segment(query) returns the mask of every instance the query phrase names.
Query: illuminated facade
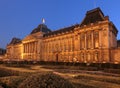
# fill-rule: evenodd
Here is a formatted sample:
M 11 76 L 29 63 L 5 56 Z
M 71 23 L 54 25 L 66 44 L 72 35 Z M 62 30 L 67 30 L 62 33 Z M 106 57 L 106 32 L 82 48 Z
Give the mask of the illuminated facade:
M 72 26 L 53 31 L 49 30 L 45 24 L 41 24 L 36 28 L 28 35 L 22 40 L 15 38 L 12 39 L 11 43 L 7 45 L 7 56 L 10 60 L 14 59 L 15 60 L 28 60 L 47 61 L 63 62 L 67 62 L 94 63 L 102 63 L 107 62 L 116 63 L 114 62 L 120 63 L 120 58 L 119 54 L 120 52 L 120 48 L 117 42 L 117 39 L 116 39 L 118 31 L 113 23 L 110 21 L 108 16 L 104 16 L 103 12 L 99 9 L 101 8 L 96 8 L 87 12 L 85 17 L 81 23 L 80 24 L 76 24 Z

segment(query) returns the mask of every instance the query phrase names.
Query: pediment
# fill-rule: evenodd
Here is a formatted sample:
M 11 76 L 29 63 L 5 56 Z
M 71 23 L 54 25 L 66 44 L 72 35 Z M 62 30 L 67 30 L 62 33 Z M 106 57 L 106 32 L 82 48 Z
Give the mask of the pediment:
M 32 35 L 29 35 L 25 37 L 22 41 L 34 40 L 38 39 L 36 37 Z

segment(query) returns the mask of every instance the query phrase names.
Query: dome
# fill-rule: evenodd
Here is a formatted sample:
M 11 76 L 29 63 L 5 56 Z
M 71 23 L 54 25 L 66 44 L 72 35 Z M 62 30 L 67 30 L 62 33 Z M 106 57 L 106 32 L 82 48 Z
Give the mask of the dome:
M 8 44 L 14 44 L 21 43 L 21 39 L 19 38 L 13 37 L 15 38 L 12 38 L 11 42 Z
M 39 26 L 38 24 L 38 27 L 34 29 L 33 30 L 30 34 L 33 34 L 38 32 L 42 32 L 46 33 L 51 32 L 51 30 L 47 28 L 48 27 L 44 24 L 40 24 Z

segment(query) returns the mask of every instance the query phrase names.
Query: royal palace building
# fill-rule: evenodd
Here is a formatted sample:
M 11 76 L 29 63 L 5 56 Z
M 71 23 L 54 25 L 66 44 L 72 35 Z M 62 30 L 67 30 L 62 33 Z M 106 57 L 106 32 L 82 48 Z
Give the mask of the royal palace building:
M 118 31 L 114 24 L 110 21 L 108 16 L 104 16 L 104 15 L 100 8 L 95 8 L 95 9 L 88 11 L 87 11 L 85 16 L 83 20 L 80 24 L 76 24 L 68 27 L 53 31 L 48 28 L 44 23 L 40 24 L 37 28 L 33 29 L 32 32 L 23 39 L 22 40 L 18 38 L 13 38 L 9 44 L 7 46 L 7 58 L 11 60 L 20 60 L 45 61 L 64 62 L 71 62 L 90 63 L 120 63 L 120 41 L 117 40 L 117 35 Z

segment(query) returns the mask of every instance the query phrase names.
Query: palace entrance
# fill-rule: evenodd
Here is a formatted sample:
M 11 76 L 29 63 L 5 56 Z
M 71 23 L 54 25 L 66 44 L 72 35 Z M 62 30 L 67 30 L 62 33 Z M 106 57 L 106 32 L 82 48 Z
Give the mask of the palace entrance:
M 56 62 L 58 62 L 58 52 L 56 55 Z

